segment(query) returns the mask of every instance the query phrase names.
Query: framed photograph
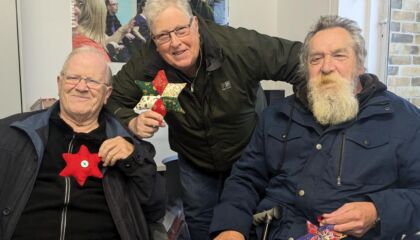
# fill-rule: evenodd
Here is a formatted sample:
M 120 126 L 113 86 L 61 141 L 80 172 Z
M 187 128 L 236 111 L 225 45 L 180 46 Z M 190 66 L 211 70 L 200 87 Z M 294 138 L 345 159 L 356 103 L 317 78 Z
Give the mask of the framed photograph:
M 150 35 L 147 27 L 146 20 L 142 14 L 142 10 L 145 0 L 72 0 L 72 45 L 74 49 L 84 45 L 88 45 L 96 48 L 103 53 L 105 59 L 111 62 L 127 62 L 130 58 L 133 52 L 148 40 Z

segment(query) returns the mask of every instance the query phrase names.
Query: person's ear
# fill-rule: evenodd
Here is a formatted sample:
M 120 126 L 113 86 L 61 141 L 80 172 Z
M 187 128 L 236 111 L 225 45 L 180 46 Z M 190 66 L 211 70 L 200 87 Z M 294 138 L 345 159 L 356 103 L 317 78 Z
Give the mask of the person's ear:
M 59 99 L 61 96 L 61 92 L 62 84 L 60 82 L 60 75 L 58 75 L 57 78 L 57 89 Z
M 61 87 L 60 82 L 60 75 L 58 75 L 57 78 L 57 86 L 59 92 Z
M 198 32 L 199 29 L 198 18 L 195 16 L 193 16 L 193 24 L 196 28 Z
M 112 92 L 112 88 L 113 90 L 112 86 L 107 86 L 106 89 L 104 101 L 104 106 L 107 102 L 107 101 L 109 98 Z

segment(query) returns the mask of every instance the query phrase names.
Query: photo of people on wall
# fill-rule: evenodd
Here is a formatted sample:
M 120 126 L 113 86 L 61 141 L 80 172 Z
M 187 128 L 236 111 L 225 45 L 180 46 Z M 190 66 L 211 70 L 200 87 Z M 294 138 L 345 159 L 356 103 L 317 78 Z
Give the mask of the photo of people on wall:
M 145 18 L 142 12 L 146 0 L 72 0 L 71 12 L 72 14 L 72 43 L 73 49 L 88 45 L 97 49 L 101 52 L 106 60 L 110 62 L 127 62 L 133 53 L 150 39 L 151 35 Z M 214 21 L 219 24 L 224 25 L 228 25 L 227 14 L 227 0 L 191 0 L 191 5 L 195 14 L 199 15 L 206 19 Z

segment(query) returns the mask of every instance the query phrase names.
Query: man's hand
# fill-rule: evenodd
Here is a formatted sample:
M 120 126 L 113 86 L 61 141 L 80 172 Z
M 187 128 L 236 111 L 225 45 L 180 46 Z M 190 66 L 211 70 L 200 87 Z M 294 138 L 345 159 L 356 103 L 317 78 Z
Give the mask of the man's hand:
M 128 32 L 130 33 L 126 33 L 125 36 L 127 39 L 131 40 L 135 39 L 135 37 L 132 33 Z
M 132 18 L 128 23 L 122 26 L 118 29 L 118 31 L 122 31 L 123 35 L 124 35 L 130 32 L 133 27 L 134 27 L 135 23 L 135 18 Z
M 240 232 L 232 230 L 226 230 L 217 235 L 215 239 L 214 237 L 214 240 L 245 240 L 245 238 Z
M 105 140 L 102 144 L 99 149 L 98 156 L 102 158 L 103 164 L 104 167 L 109 166 L 114 166 L 117 161 L 122 159 L 126 159 L 127 157 L 131 155 L 134 150 L 134 146 L 129 142 L 121 136 L 118 136 L 113 138 Z
M 135 133 L 140 139 L 147 138 L 153 137 L 154 133 L 158 131 L 159 127 L 164 127 L 166 126 L 164 122 L 163 121 L 163 116 L 160 114 L 156 112 L 149 110 L 140 114 L 135 118 L 131 119 L 128 125 L 129 129 Z
M 113 41 L 107 43 L 110 44 L 114 47 L 114 48 L 116 51 L 120 51 L 121 50 L 126 46 L 122 45 L 121 45 Z
M 334 224 L 334 230 L 341 233 L 358 237 L 361 237 L 369 230 L 374 226 L 377 218 L 378 217 L 377 212 L 375 205 L 371 202 L 354 202 L 352 203 L 347 203 L 342 206 L 335 211 L 327 214 L 323 214 L 321 224 L 325 225 L 330 224 Z

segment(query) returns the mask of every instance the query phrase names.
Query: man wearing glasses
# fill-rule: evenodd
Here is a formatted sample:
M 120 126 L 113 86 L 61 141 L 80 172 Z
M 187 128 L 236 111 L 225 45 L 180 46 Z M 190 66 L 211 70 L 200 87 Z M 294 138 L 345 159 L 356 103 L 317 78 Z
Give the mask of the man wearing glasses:
M 106 34 L 109 36 L 111 36 L 122 26 L 117 16 L 118 8 L 119 5 L 117 0 L 105 0 L 105 4 L 107 8 L 106 25 Z
M 260 110 L 257 106 L 257 92 L 260 88 L 260 81 L 266 79 L 280 80 L 295 84 L 301 81 L 296 73 L 298 66 L 298 55 L 301 43 L 264 35 L 251 30 L 221 26 L 193 15 L 188 0 L 146 0 L 144 11 L 152 36 L 152 41 L 142 47 L 139 51 L 114 77 L 114 90 L 106 106 L 127 124 L 132 131 L 140 138 L 150 138 L 161 127 L 169 126 L 169 138 L 171 149 L 178 153 L 184 208 L 192 240 L 204 240 L 208 238 L 208 229 L 212 216 L 213 208 L 217 202 L 222 189 L 224 180 L 229 176 L 232 164 L 238 159 L 249 140 L 257 121 Z M 153 111 L 146 111 L 140 114 L 135 113 L 133 109 L 142 97 L 142 93 L 135 81 L 152 81 L 160 70 L 165 71 L 168 83 L 187 83 L 186 87 L 180 93 L 178 99 L 185 113 L 168 111 L 165 117 Z
M 153 160 L 155 152 L 153 146 L 132 136 L 113 115 L 106 111 L 103 107 L 112 91 L 111 82 L 111 72 L 101 54 L 94 48 L 83 47 L 75 50 L 69 55 L 57 80 L 59 96 L 60 100 L 48 110 L 19 114 L 0 120 L 0 197 L 1 221 L 0 240 L 17 239 L 150 239 L 148 227 L 164 216 L 165 191 Z

